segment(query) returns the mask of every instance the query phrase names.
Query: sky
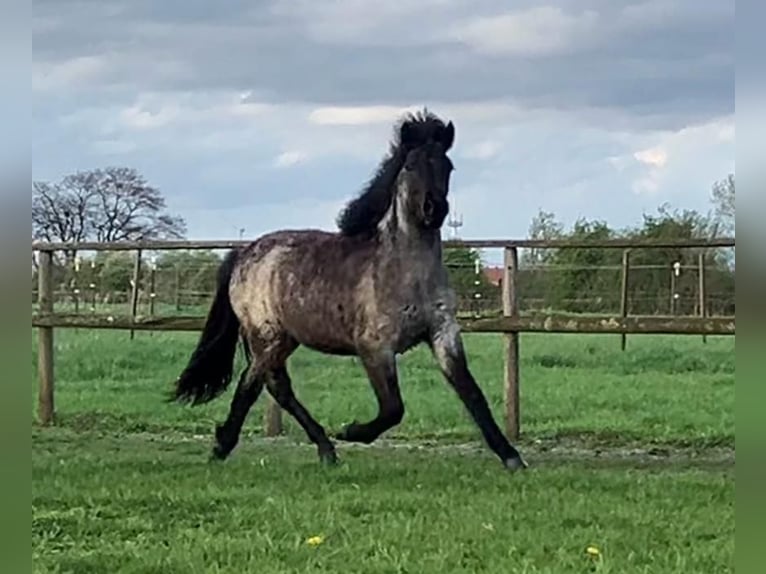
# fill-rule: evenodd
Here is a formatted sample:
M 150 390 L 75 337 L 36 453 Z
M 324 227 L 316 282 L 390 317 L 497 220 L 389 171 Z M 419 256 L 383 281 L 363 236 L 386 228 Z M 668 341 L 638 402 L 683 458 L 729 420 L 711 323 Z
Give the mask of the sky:
M 733 0 L 572 0 L 528 1 L 386 0 L 277 0 L 247 1 L 167 0 L 32 0 L 32 119 L 33 179 L 54 180 L 74 171 L 116 165 L 135 167 L 166 196 L 169 209 L 187 219 L 189 238 L 206 239 L 250 238 L 277 228 L 334 228 L 338 209 L 361 189 L 387 151 L 395 123 L 403 112 L 425 107 L 456 125 L 450 197 L 455 211 L 463 216 L 462 238 L 522 238 L 539 208 L 553 212 L 568 226 L 580 217 L 605 220 L 617 228 L 635 224 L 662 204 L 708 212 L 711 185 L 735 170 L 735 9 Z

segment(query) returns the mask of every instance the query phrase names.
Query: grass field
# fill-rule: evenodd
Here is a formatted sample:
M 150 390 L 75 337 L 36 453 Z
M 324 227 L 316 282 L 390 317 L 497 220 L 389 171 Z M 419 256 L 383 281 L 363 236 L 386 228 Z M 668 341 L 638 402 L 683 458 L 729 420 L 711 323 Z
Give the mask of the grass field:
M 532 467 L 522 475 L 508 475 L 482 444 L 454 394 L 447 388 L 428 354 L 420 349 L 400 359 L 400 375 L 407 411 L 403 424 L 372 448 L 338 445 L 342 464 L 333 470 L 320 467 L 300 428 L 286 418 L 287 437 L 274 441 L 259 438 L 264 400 L 254 409 L 239 447 L 225 464 L 207 464 L 212 426 L 225 416 L 230 393 L 212 404 L 192 409 L 163 403 L 164 395 L 191 352 L 196 334 L 139 334 L 130 342 L 126 332 L 56 331 L 57 428 L 33 429 L 33 557 L 36 572 L 582 572 L 733 572 L 734 536 L 734 339 L 710 337 L 705 346 L 698 337 L 631 337 L 625 354 L 619 350 L 619 337 L 534 335 L 522 336 L 522 450 Z M 329 430 L 374 413 L 375 401 L 358 363 L 350 358 L 331 358 L 300 350 L 290 363 L 297 395 Z M 502 340 L 496 335 L 467 336 L 470 363 L 498 418 L 501 412 Z M 598 547 L 599 555 L 586 555 L 588 545 Z M 315 547 L 306 542 L 314 535 L 322 539 Z

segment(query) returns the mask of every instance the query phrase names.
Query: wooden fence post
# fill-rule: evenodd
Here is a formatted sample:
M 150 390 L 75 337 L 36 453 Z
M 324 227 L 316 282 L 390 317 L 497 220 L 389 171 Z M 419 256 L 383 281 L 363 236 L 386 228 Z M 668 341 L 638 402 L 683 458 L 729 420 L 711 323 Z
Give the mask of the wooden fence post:
M 74 306 L 74 310 L 75 314 L 79 314 L 80 296 L 79 280 L 80 264 L 80 260 L 79 256 L 76 256 L 73 263 L 74 269 L 72 285 L 72 290 Z
M 699 312 L 701 318 L 707 318 L 706 295 L 705 259 L 705 253 L 703 249 L 698 256 L 698 284 Z M 702 337 L 703 343 L 707 343 L 707 336 L 703 334 Z
M 278 404 L 271 395 L 267 393 L 267 406 L 264 418 L 264 435 L 267 437 L 272 437 L 280 435 L 283 431 L 282 416 L 282 410 Z
M 629 271 L 630 249 L 623 250 L 622 265 L 621 301 L 621 317 L 628 317 L 628 303 Z M 627 340 L 627 334 L 623 333 L 621 336 L 621 350 L 625 352 Z
M 97 292 L 95 266 L 95 259 L 92 259 L 90 263 L 90 283 L 89 283 L 91 307 L 91 313 L 95 314 L 96 310 L 97 300 Z
M 506 431 L 510 440 L 514 441 L 518 439 L 520 431 L 519 378 L 519 332 L 512 332 L 505 335 L 506 343 L 504 389 L 504 396 Z M 502 286 L 503 304 L 503 314 L 507 317 L 515 317 L 519 315 L 517 286 L 518 252 L 515 247 L 506 247 L 504 251 L 504 270 Z
M 135 320 L 137 313 L 141 266 L 142 252 L 139 248 L 136 253 L 136 257 L 132 281 L 131 302 L 131 309 L 130 311 L 132 320 Z M 133 340 L 136 332 L 131 328 L 130 335 L 130 339 Z
M 677 272 L 676 265 L 677 264 L 673 263 L 670 268 L 671 275 L 670 276 L 670 289 L 669 308 L 671 317 L 677 315 L 677 304 L 678 302 L 676 297 L 677 283 Z
M 149 315 L 154 316 L 155 311 L 156 289 L 156 264 L 152 264 L 150 269 L 149 302 Z
M 53 424 L 55 415 L 54 400 L 54 360 L 53 327 L 38 327 L 38 369 L 39 379 L 38 402 L 38 419 L 41 425 Z M 38 286 L 38 298 L 39 314 L 53 314 L 53 292 L 52 269 L 53 253 L 49 251 L 39 251 Z
M 181 310 L 180 288 L 181 284 L 180 269 L 177 263 L 174 267 L 174 300 L 176 312 Z

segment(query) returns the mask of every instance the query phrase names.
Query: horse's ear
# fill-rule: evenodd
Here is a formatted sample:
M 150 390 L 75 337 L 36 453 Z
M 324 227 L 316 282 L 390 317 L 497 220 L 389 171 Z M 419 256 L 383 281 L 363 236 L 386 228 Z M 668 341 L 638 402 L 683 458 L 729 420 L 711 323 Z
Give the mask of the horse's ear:
M 444 130 L 444 141 L 443 143 L 445 151 L 449 150 L 452 146 L 454 142 L 455 130 L 454 125 L 451 120 L 447 125 Z

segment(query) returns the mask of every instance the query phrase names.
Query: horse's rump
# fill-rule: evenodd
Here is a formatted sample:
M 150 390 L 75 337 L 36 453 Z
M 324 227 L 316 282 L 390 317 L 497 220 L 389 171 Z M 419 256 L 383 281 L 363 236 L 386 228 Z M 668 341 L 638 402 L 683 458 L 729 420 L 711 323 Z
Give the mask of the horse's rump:
M 230 287 L 232 305 L 246 330 L 265 331 L 264 335 L 282 333 L 289 335 L 299 343 L 323 352 L 338 354 L 350 354 L 354 352 L 355 325 L 359 315 L 359 286 L 365 270 L 369 265 L 369 255 L 373 248 L 364 248 L 365 241 L 317 230 L 277 231 L 263 236 L 242 250 Z

